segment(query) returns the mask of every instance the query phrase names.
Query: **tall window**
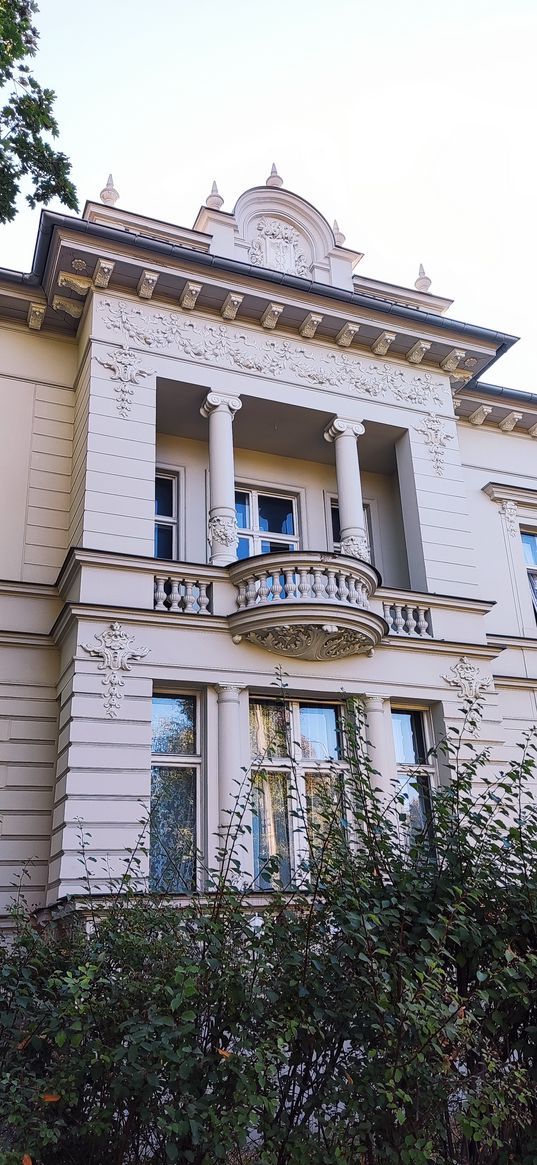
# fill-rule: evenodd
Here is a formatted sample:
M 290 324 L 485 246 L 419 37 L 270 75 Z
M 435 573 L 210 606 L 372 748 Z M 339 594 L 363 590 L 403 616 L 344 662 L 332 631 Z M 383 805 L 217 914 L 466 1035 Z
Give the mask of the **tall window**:
M 299 546 L 297 516 L 295 499 L 277 494 L 268 494 L 252 489 L 235 491 L 235 504 L 239 538 L 237 557 L 243 559 L 254 555 L 297 550 Z
M 528 577 L 537 618 L 537 533 L 522 532 L 522 540 L 525 560 L 528 571 Z
M 309 845 L 317 835 L 324 794 L 332 788 L 339 768 L 343 773 L 342 708 L 336 705 L 297 701 L 286 702 L 253 698 L 250 703 L 250 733 L 254 798 L 253 841 L 255 879 L 258 889 L 269 890 L 277 883 L 284 887 L 292 881 L 293 872 L 308 855 Z
M 158 473 L 155 479 L 155 521 L 154 544 L 154 558 L 171 560 L 177 557 L 177 480 L 174 474 Z
M 335 552 L 339 552 L 341 540 L 341 532 L 338 499 L 332 498 L 330 502 L 331 535 L 333 548 Z M 374 554 L 371 523 L 371 512 L 370 505 L 365 503 L 363 507 L 364 522 L 364 526 L 372 562 L 374 562 Z
M 196 869 L 197 808 L 201 759 L 200 755 L 198 701 L 196 695 L 155 695 L 152 702 L 152 758 L 150 832 L 149 887 L 151 891 L 165 893 L 183 893 L 191 891 L 195 885 Z
M 404 812 L 406 813 L 411 834 L 419 832 L 426 827 L 430 819 L 431 803 L 430 799 L 431 781 L 434 774 L 434 767 L 427 760 L 424 718 L 422 712 L 392 708 L 392 719 L 400 794 L 404 800 Z

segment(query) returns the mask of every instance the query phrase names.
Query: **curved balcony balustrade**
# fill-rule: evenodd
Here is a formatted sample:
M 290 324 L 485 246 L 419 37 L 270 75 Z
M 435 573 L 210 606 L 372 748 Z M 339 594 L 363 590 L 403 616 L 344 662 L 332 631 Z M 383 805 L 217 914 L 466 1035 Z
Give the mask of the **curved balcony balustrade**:
M 328 660 L 371 651 L 388 632 L 386 620 L 370 610 L 369 601 L 380 582 L 378 572 L 368 563 L 341 555 L 316 552 L 288 552 L 260 555 L 233 563 L 227 569 L 237 591 L 237 610 L 228 617 L 235 643 L 245 639 L 278 654 L 313 660 Z

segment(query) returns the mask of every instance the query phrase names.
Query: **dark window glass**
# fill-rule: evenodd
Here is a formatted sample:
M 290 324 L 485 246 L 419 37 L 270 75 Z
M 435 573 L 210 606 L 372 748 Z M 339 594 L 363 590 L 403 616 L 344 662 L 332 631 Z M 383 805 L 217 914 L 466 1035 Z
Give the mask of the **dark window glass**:
M 339 511 L 339 506 L 332 502 L 331 507 L 332 537 L 335 545 L 341 541 L 341 535 Z
M 240 529 L 251 529 L 250 501 L 250 495 L 246 492 L 240 491 L 236 491 L 235 496 L 235 506 L 237 523 Z
M 192 768 L 159 767 L 152 768 L 151 787 L 150 836 L 149 859 L 149 890 L 156 893 L 188 893 L 194 888 L 196 849 L 196 770 Z
M 259 527 L 261 531 L 273 533 L 291 535 L 295 535 L 293 515 L 293 508 L 291 499 L 259 495 Z
M 156 524 L 155 529 L 155 535 L 154 558 L 170 560 L 173 556 L 173 527 L 168 525 Z
M 155 484 L 155 513 L 162 516 L 173 517 L 173 481 L 171 478 L 157 477 Z
M 158 755 L 192 755 L 196 753 L 196 700 L 194 696 L 154 696 L 152 702 L 152 753 Z
M 421 715 L 415 712 L 408 712 L 400 710 L 392 710 L 392 720 L 394 735 L 396 759 L 398 764 L 405 764 L 416 765 L 425 763 L 425 752 L 423 731 Z
M 288 544 L 281 542 L 276 542 L 265 540 L 261 540 L 261 553 L 265 554 L 272 553 L 279 553 L 287 551 L 295 551 L 296 548 L 294 544 Z

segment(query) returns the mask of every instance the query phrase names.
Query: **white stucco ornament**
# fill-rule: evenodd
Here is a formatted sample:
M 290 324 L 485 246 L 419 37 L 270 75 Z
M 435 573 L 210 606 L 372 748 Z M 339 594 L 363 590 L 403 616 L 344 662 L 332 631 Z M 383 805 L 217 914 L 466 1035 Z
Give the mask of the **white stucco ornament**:
M 500 506 L 500 511 L 505 523 L 507 531 L 511 537 L 515 537 L 519 534 L 518 509 L 516 501 L 508 499 L 503 499 Z
M 445 451 L 448 442 L 454 439 L 454 435 L 448 432 L 441 418 L 431 412 L 424 419 L 421 425 L 416 426 L 416 431 L 423 436 L 429 450 L 435 472 L 439 476 L 443 476 Z
M 232 548 L 236 547 L 238 540 L 238 530 L 236 518 L 229 516 L 224 516 L 217 515 L 210 517 L 208 525 L 208 540 L 211 546 L 216 543 Z
M 124 345 L 111 352 L 107 352 L 108 359 L 96 358 L 97 362 L 112 372 L 113 387 L 116 394 L 116 403 L 119 414 L 124 418 L 128 418 L 131 408 L 134 388 L 139 382 L 140 378 L 150 376 L 151 372 L 143 368 L 139 353 Z
M 165 312 L 115 299 L 104 299 L 99 308 L 106 328 L 124 337 L 133 344 L 139 344 L 151 349 L 181 352 L 187 360 L 196 360 L 209 365 L 259 374 L 268 377 L 303 382 L 314 387 L 329 388 L 375 399 L 393 398 L 411 405 L 422 406 L 445 403 L 445 391 L 443 383 L 429 372 L 413 373 L 394 364 L 370 360 L 351 351 L 341 351 L 274 337 L 259 336 L 254 329 L 242 330 L 231 324 L 207 322 L 172 311 Z
M 266 217 L 262 217 L 257 224 L 257 235 L 252 238 L 249 253 L 250 262 L 254 265 L 264 267 L 287 274 L 309 277 L 311 272 L 311 268 L 302 249 L 303 244 L 299 232 L 289 224 L 282 220 Z
M 462 656 L 457 663 L 452 666 L 449 673 L 441 676 L 446 683 L 455 689 L 460 700 L 470 703 L 475 722 L 473 732 L 477 731 L 482 714 L 482 703 L 486 693 L 492 686 L 492 678 L 481 673 L 479 668 L 469 660 L 466 656 Z
M 370 562 L 370 550 L 367 538 L 364 534 L 363 536 L 350 536 L 341 540 L 341 554 L 347 556 L 356 558 L 362 561 Z
M 110 718 L 116 718 L 119 712 L 120 704 L 123 694 L 121 690 L 125 683 L 123 672 L 131 671 L 132 663 L 145 657 L 149 652 L 149 647 L 133 648 L 134 636 L 130 636 L 119 622 L 113 622 L 107 630 L 94 637 L 100 646 L 96 647 L 82 643 L 83 650 L 93 657 L 101 659 L 97 670 L 106 672 L 102 679 L 102 695 L 106 715 Z

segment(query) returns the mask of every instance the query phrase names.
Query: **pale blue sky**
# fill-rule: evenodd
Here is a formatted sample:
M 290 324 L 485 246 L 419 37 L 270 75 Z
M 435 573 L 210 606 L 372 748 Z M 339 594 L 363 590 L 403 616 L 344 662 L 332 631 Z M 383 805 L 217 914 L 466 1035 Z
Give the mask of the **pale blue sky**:
M 40 81 L 56 89 L 61 148 L 70 155 L 81 204 L 97 195 L 112 169 L 121 207 L 190 227 L 215 177 L 228 210 L 244 188 L 264 182 L 274 159 L 287 187 L 309 199 L 331 220 L 336 216 L 350 246 L 365 253 L 360 273 L 412 286 L 420 260 L 433 280 L 432 291 L 454 298 L 451 316 L 520 335 L 522 340 L 490 373 L 494 382 L 535 391 L 537 233 L 536 228 L 537 2 L 532 0 L 266 0 L 96 0 L 82 7 L 69 0 L 40 0 L 41 46 L 34 70 Z M 39 214 L 23 208 L 15 224 L 0 229 L 0 265 L 26 270 L 30 267 Z

